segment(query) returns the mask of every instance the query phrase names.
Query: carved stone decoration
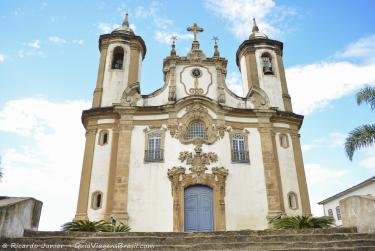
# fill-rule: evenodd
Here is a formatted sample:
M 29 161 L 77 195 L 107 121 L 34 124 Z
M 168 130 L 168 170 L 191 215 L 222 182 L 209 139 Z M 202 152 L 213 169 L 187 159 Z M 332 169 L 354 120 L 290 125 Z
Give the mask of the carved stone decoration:
M 135 82 L 135 83 L 129 85 L 124 91 L 121 98 L 121 104 L 125 106 L 132 106 L 136 105 L 137 101 L 141 98 L 140 93 L 140 86 L 139 82 Z
M 188 68 L 192 68 L 193 66 L 188 65 L 184 67 L 180 73 L 180 81 L 184 88 L 185 93 L 188 95 L 201 95 L 205 96 L 209 93 L 210 88 L 213 84 L 212 78 L 212 74 L 209 69 L 208 67 L 198 64 L 197 66 L 206 70 L 208 75 L 209 75 L 209 82 L 207 83 L 200 83 L 198 79 L 202 77 L 202 72 L 200 68 L 195 67 L 190 71 L 190 76 L 194 78 L 194 87 L 192 88 L 187 89 L 187 85 L 183 79 L 183 74 Z M 204 88 L 203 89 L 201 85 L 203 85 L 208 88 L 205 91 Z
M 257 109 L 268 109 L 269 107 L 269 99 L 267 95 L 262 89 L 254 87 L 252 87 L 249 91 L 246 97 L 254 104 L 254 108 Z
M 215 231 L 224 231 L 226 227 L 225 220 L 225 203 L 224 199 L 225 195 L 225 186 L 226 178 L 228 175 L 228 170 L 223 167 L 213 167 L 211 173 L 206 173 L 207 168 L 206 166 L 217 161 L 217 154 L 211 152 L 207 153 L 202 153 L 202 148 L 200 144 L 195 147 L 195 154 L 186 151 L 180 153 L 179 160 L 182 162 L 186 161 L 186 164 L 191 165 L 189 169 L 191 173 L 186 173 L 186 168 L 182 167 L 174 167 L 168 170 L 167 174 L 172 186 L 173 206 L 173 227 L 174 231 L 184 231 L 184 192 L 187 187 L 198 184 L 207 186 L 213 189 L 214 220 Z
M 208 109 L 200 104 L 193 104 L 186 107 L 186 112 L 184 116 L 180 119 L 178 125 L 168 126 L 172 137 L 179 139 L 181 143 L 186 144 L 195 144 L 193 145 L 202 144 L 212 144 L 219 139 L 224 137 L 225 127 L 221 126 L 216 126 L 216 123 L 208 113 Z M 203 123 L 207 134 L 207 139 L 199 138 L 187 139 L 186 136 L 190 123 L 195 121 L 199 121 Z
M 172 102 L 176 101 L 176 87 L 174 86 L 170 86 L 169 88 L 168 101 L 174 101 Z

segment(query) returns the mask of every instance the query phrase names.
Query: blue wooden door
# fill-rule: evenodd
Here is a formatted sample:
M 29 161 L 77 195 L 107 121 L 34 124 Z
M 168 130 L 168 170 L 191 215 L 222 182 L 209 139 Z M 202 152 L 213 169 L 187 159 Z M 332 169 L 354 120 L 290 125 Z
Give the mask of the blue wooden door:
M 196 186 L 191 186 L 185 189 L 184 198 L 184 231 L 214 231 L 214 224 L 213 201 L 213 194 L 212 189 L 206 186 L 198 185 L 194 185 Z

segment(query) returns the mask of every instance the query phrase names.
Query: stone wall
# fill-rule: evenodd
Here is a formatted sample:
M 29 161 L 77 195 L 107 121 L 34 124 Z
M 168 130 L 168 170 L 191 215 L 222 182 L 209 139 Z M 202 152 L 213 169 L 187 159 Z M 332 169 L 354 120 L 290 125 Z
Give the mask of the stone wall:
M 346 227 L 350 226 L 353 227 L 357 227 L 359 233 L 375 233 L 375 196 L 350 196 L 340 201 L 340 205 L 342 216 L 343 226 Z
M 24 198 L 0 197 L 0 237 L 22 237 L 25 229 L 34 230 L 38 229 L 39 222 L 42 206 L 42 202 L 37 200 L 33 198 Z

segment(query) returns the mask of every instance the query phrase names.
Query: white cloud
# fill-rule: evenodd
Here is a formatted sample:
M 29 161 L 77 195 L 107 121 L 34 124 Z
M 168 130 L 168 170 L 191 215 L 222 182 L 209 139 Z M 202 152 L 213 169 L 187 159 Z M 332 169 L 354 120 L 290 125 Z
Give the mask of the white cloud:
M 148 18 L 152 16 L 158 11 L 161 6 L 161 3 L 157 1 L 152 1 L 150 5 L 147 7 L 146 8 L 142 6 L 137 6 L 135 10 L 135 16 L 138 18 Z
M 18 50 L 18 57 L 21 58 L 37 56 L 38 57 L 45 57 L 45 54 L 41 51 L 37 49 L 24 50 L 22 49 L 20 50 Z
M 182 34 L 175 32 L 157 31 L 155 33 L 155 38 L 158 42 L 167 44 L 171 44 L 171 40 L 172 36 L 177 36 L 178 40 L 191 40 L 193 39 L 193 35 L 188 33 L 184 34 Z
M 80 39 L 78 40 L 73 40 L 74 45 L 75 44 L 82 45 L 84 44 L 84 40 Z
M 29 47 L 39 49 L 40 47 L 40 40 L 35 40 L 34 42 L 30 42 L 27 44 Z
M 106 34 L 111 32 L 115 29 L 120 27 L 120 25 L 116 24 L 103 23 L 99 23 L 97 26 L 98 30 L 99 29 L 101 33 Z
M 296 14 L 293 9 L 281 6 L 277 6 L 273 0 L 238 0 L 234 1 L 230 0 L 206 0 L 205 3 L 206 7 L 217 15 L 228 21 L 232 31 L 237 37 L 242 39 L 246 38 L 250 35 L 252 26 L 251 21 L 253 17 L 256 18 L 258 26 L 262 32 L 266 33 L 267 35 L 274 36 L 279 34 L 285 20 Z
M 370 170 L 371 171 L 375 171 L 375 146 L 367 148 L 366 148 L 363 150 L 365 154 L 365 157 L 361 160 L 359 164 L 364 167 Z
M 325 109 L 331 100 L 337 99 L 354 91 L 366 85 L 375 83 L 375 65 L 368 65 L 360 66 L 347 62 L 321 62 L 321 63 L 298 66 L 291 67 L 286 70 L 289 91 L 292 98 L 292 104 L 296 113 L 308 114 L 316 110 Z
M 313 141 L 307 144 L 303 144 L 301 147 L 304 152 L 306 152 L 316 148 L 344 148 L 345 138 L 346 140 L 347 135 L 342 133 L 334 132 L 330 132 L 326 137 L 313 140 Z
M 226 81 L 227 87 L 238 96 L 243 96 L 243 88 L 241 76 L 238 72 L 230 72 L 227 76 Z
M 85 101 L 70 101 L 57 103 L 35 98 L 28 98 L 24 99 L 8 101 L 0 111 L 0 133 L 12 133 L 22 136 L 23 142 L 15 146 L 9 146 L 2 157 L 2 165 L 5 174 L 0 185 L 0 189 L 3 195 L 14 196 L 30 196 L 43 201 L 43 211 L 40 224 L 40 229 L 56 230 L 65 222 L 72 220 L 75 211 L 83 153 L 84 141 L 84 129 L 80 122 L 81 111 L 90 107 L 90 103 Z
M 173 20 L 164 18 L 162 18 L 159 17 L 154 19 L 154 22 L 157 27 L 161 29 L 166 29 L 171 25 L 173 24 Z
M 66 40 L 60 37 L 56 36 L 51 36 L 50 38 L 49 36 L 49 41 L 57 45 L 61 45 L 66 43 Z
M 0 63 L 4 62 L 5 60 L 5 55 L 4 54 L 0 54 Z
M 349 170 L 337 170 L 330 168 L 324 167 L 319 164 L 313 163 L 307 163 L 306 165 L 305 163 L 305 168 L 307 181 L 310 186 L 315 185 L 328 181 L 332 184 L 334 184 L 338 181 L 339 183 L 338 178 L 343 176 L 349 173 Z
M 336 56 L 342 58 L 359 58 L 363 59 L 367 63 L 371 63 L 375 64 L 375 34 L 362 38 L 355 42 L 348 45 L 346 49 L 344 51 L 336 53 Z

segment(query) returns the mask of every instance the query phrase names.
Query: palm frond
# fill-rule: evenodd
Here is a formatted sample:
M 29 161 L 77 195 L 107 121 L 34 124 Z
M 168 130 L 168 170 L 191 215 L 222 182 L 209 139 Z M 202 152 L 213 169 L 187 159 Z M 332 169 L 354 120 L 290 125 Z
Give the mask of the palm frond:
M 356 96 L 357 104 L 360 105 L 363 103 L 367 103 L 371 108 L 374 112 L 375 110 L 375 87 L 371 87 L 369 86 L 362 89 L 358 92 Z
M 361 149 L 361 148 L 370 146 L 374 144 L 375 142 L 375 124 L 369 125 L 363 125 L 356 128 L 350 132 L 348 137 L 346 139 L 345 146 L 345 150 L 347 155 L 350 160 L 352 160 L 355 151 Z
M 74 221 L 65 223 L 62 227 L 62 231 L 69 232 L 79 231 L 84 232 L 108 232 L 112 226 L 108 223 L 103 220 L 99 221 L 79 220 L 78 221 Z
M 324 228 L 328 227 L 333 224 L 334 220 L 332 217 L 326 216 L 321 217 L 303 216 L 284 216 L 282 217 L 276 218 L 271 221 L 271 224 L 272 222 L 274 228 L 279 229 L 295 229 L 316 228 Z

